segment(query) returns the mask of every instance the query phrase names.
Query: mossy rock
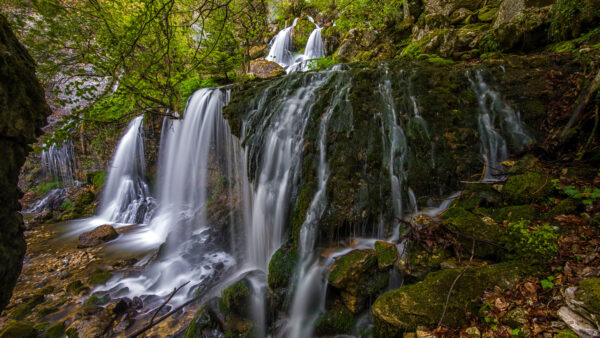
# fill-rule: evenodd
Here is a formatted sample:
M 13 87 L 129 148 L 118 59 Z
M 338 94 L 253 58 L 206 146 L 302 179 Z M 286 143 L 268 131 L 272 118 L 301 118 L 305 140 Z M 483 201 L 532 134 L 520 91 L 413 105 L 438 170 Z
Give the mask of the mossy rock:
M 48 327 L 43 336 L 49 338 L 56 338 L 63 337 L 65 334 L 65 326 L 63 322 L 58 322 Z
M 521 174 L 532 172 L 544 173 L 543 167 L 538 159 L 534 155 L 528 154 L 517 161 L 513 166 L 509 168 L 508 173 L 512 175 Z
M 339 305 L 334 308 L 320 315 L 315 324 L 315 334 L 319 336 L 324 336 L 344 334 L 351 334 L 356 324 L 356 319 L 352 313 L 345 307 L 341 305 Z
M 562 215 L 571 214 L 576 212 L 581 204 L 581 201 L 570 197 L 563 200 L 553 207 L 549 215 L 552 219 L 557 216 Z
M 571 330 L 567 329 L 561 331 L 553 337 L 556 338 L 579 338 L 579 336 Z
M 553 188 L 551 181 L 550 183 L 551 178 L 543 174 L 535 172 L 530 172 L 524 174 L 512 176 L 508 179 L 502 190 L 502 195 L 504 202 L 514 205 L 526 204 L 546 201 L 548 197 L 552 192 Z
M 110 300 L 110 298 L 108 294 L 101 295 L 98 293 L 94 293 L 85 301 L 84 306 L 87 307 L 93 307 L 105 304 Z
M 430 252 L 425 251 L 424 249 L 416 245 L 412 244 L 411 245 L 408 256 L 407 276 L 409 280 L 414 281 L 422 280 L 431 272 L 439 270 L 441 268 L 440 264 L 449 257 L 451 256 L 451 252 L 449 250 L 433 247 Z
M 298 262 L 298 250 L 294 247 L 282 247 L 275 252 L 271 258 L 268 268 L 268 286 L 273 291 L 282 288 L 288 287 Z
M 233 284 L 226 288 L 221 292 L 221 296 L 219 300 L 219 308 L 221 312 L 227 316 L 238 315 L 244 317 L 248 317 L 250 306 L 249 302 L 251 293 L 249 287 L 245 281 L 241 280 Z
M 507 220 L 511 222 L 522 220 L 530 220 L 538 218 L 539 214 L 537 210 L 533 208 L 528 205 L 521 205 L 519 206 L 511 206 L 498 209 L 494 214 L 494 218 L 496 221 L 501 223 L 502 221 Z
M 76 295 L 80 293 L 85 289 L 90 289 L 84 285 L 81 281 L 77 280 L 72 282 L 71 282 L 66 286 L 65 291 L 70 294 Z
M 429 326 L 436 325 L 441 316 L 444 309 L 448 290 L 463 269 L 448 269 L 429 274 L 424 281 L 412 285 L 404 286 L 399 289 L 385 293 L 376 300 L 372 307 L 372 312 L 374 323 L 374 337 L 398 337 L 404 332 L 414 332 L 418 326 Z M 518 266 L 514 263 L 502 263 L 476 270 L 472 269 L 467 269 L 464 274 L 456 283 L 449 299 L 447 310 L 442 324 L 456 327 L 467 323 L 467 313 L 473 313 L 477 308 L 476 298 L 481 295 L 487 289 L 497 286 L 503 289 L 512 287 L 522 278 L 531 273 L 531 268 Z
M 33 309 L 38 305 L 44 302 L 44 295 L 37 294 L 24 299 L 23 303 L 17 306 L 13 313 L 13 317 L 18 320 L 22 319 L 32 312 Z
M 396 262 L 398 258 L 398 252 L 397 248 L 394 244 L 382 241 L 376 241 L 374 247 L 376 253 L 378 269 L 384 270 L 389 268 L 393 266 Z
M 220 328 L 219 324 L 213 320 L 210 311 L 207 307 L 203 306 L 196 313 L 192 321 L 187 328 L 185 332 L 185 338 L 205 337 L 207 334 L 216 329 L 219 330 Z
M 312 32 L 315 28 L 315 26 L 307 17 L 299 18 L 295 26 L 292 31 L 292 43 L 294 51 L 303 52 L 309 37 Z
M 477 17 L 479 21 L 484 22 L 491 22 L 494 18 L 495 16 L 498 11 L 498 7 L 486 6 L 478 11 Z
M 470 251 L 472 244 L 472 238 L 480 240 L 487 241 L 498 244 L 502 234 L 501 230 L 497 225 L 484 222 L 472 213 L 461 208 L 453 208 L 446 213 L 443 224 L 451 230 L 458 234 L 458 238 L 466 249 Z M 499 259 L 504 255 L 504 251 L 497 247 L 480 241 L 476 241 L 475 246 L 475 257 L 487 259 Z
M 33 338 L 37 337 L 37 332 L 33 325 L 29 323 L 25 322 L 15 321 L 11 321 L 0 333 L 0 338 Z
M 579 283 L 578 288 L 576 292 L 576 300 L 582 302 L 585 308 L 591 312 L 596 315 L 600 315 L 600 278 L 590 278 L 584 280 Z
M 94 286 L 97 285 L 104 284 L 112 277 L 112 273 L 108 271 L 98 269 L 91 273 L 88 279 L 89 284 Z
M 360 282 L 361 277 L 367 272 L 371 271 L 377 265 L 377 260 L 375 250 L 367 249 L 362 250 L 355 250 L 337 259 L 329 269 L 329 274 L 328 278 L 329 284 L 339 289 L 346 289 L 355 286 L 357 282 Z

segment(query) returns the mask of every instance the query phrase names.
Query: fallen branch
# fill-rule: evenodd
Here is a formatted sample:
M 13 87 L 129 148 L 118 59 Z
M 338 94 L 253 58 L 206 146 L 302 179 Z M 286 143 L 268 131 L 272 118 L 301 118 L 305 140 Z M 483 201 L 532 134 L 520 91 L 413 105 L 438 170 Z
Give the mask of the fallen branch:
M 155 312 L 150 321 L 150 324 L 151 326 L 155 318 L 165 305 L 171 300 L 174 295 L 186 285 L 191 281 L 187 281 L 187 282 L 176 288 L 173 291 L 170 295 L 161 305 Z
M 465 234 L 449 228 L 446 226 L 444 226 L 444 229 L 454 234 L 476 242 L 479 242 L 494 246 L 500 248 L 504 250 L 508 250 L 503 246 L 499 244 L 486 240 L 472 237 Z
M 197 296 L 191 299 L 179 306 L 175 308 L 168 313 L 158 319 L 156 322 L 150 323 L 139 330 L 130 335 L 129 338 L 133 338 L 138 336 L 147 331 L 154 326 L 158 324 L 169 317 L 183 308 L 193 303 L 198 301 L 204 296 L 204 292 L 206 288 L 205 286 L 203 291 L 199 291 L 199 292 Z
M 470 258 L 467 264 L 455 279 L 451 285 L 447 295 L 445 304 L 441 317 L 438 322 L 437 329 L 439 329 L 445 316 L 449 302 L 450 297 L 453 289 L 458 280 L 463 276 L 466 271 L 470 266 L 474 256 L 475 245 L 475 241 L 472 241 L 472 245 L 471 254 Z
M 575 123 L 579 116 L 583 110 L 588 104 L 597 88 L 600 87 L 600 70 L 598 72 L 591 83 L 586 89 L 581 92 L 578 98 L 578 103 L 567 125 L 563 131 L 562 136 L 563 141 L 566 139 L 569 132 Z

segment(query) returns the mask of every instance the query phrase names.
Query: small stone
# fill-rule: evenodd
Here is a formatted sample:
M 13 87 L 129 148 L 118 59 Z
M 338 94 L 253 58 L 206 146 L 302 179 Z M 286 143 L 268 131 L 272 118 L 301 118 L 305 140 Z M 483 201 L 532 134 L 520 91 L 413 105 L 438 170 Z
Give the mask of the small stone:
M 504 317 L 502 321 L 506 325 L 512 328 L 520 328 L 526 325 L 527 323 L 527 312 L 523 309 L 519 307 L 509 311 Z
M 465 330 L 465 334 L 470 338 L 477 338 L 481 337 L 481 334 L 478 328 L 476 327 L 470 327 Z
M 417 338 L 435 338 L 435 335 L 433 334 L 428 330 L 424 327 L 418 327 L 416 331 L 416 334 Z
M 78 247 L 83 248 L 95 246 L 100 244 L 114 239 L 118 237 L 118 233 L 116 231 L 112 226 L 108 225 L 102 225 L 89 232 L 86 232 L 80 235 L 79 239 L 79 243 Z

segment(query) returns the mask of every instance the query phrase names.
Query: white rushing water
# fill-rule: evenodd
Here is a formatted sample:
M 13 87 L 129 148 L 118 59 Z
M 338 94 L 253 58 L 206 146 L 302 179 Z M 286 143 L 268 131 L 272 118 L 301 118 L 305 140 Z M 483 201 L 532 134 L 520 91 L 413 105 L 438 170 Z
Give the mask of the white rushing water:
M 49 176 L 54 180 L 58 180 L 64 185 L 71 185 L 75 183 L 74 178 L 74 170 L 76 167 L 76 160 L 74 148 L 71 140 L 66 140 L 62 145 L 52 144 L 46 149 L 42 151 L 41 158 L 42 167 L 48 176 Z
M 98 218 L 104 220 L 115 223 L 132 224 L 147 224 L 152 217 L 155 206 L 155 202 L 150 194 L 148 186 L 145 181 L 146 167 L 144 153 L 143 115 L 140 115 L 131 121 L 125 133 L 119 142 L 110 164 L 106 183 L 102 195 L 100 212 Z
M 484 74 L 482 70 L 467 73 L 473 92 L 477 95 L 479 107 L 478 125 L 479 129 L 481 145 L 481 154 L 484 160 L 486 167 L 483 180 L 487 182 L 499 180 L 503 178 L 503 169 L 501 164 L 508 156 L 508 146 L 511 145 L 515 149 L 520 149 L 534 140 L 527 132 L 524 124 L 520 119 L 519 113 L 504 101 L 500 93 L 489 86 L 484 79 Z M 501 134 L 508 135 L 508 143 L 506 138 Z
M 171 300 L 170 304 L 182 303 L 199 288 L 214 282 L 235 264 L 235 258 L 225 248 L 233 245 L 220 240 L 220 232 L 229 230 L 232 237 L 234 224 L 244 224 L 244 220 L 230 213 L 227 225 L 211 224 L 207 211 L 214 183 L 228 186 L 227 204 L 219 207 L 241 209 L 240 215 L 247 215 L 248 199 L 243 198 L 244 193 L 248 193 L 239 142 L 229 131 L 229 126 L 222 116 L 222 109 L 227 101 L 228 94 L 219 89 L 202 89 L 193 94 L 189 101 L 182 120 L 164 120 L 159 159 L 159 207 L 146 232 L 142 233 L 145 242 L 162 243 L 158 252 L 139 273 L 127 277 L 117 276 L 109 281 L 101 290 L 122 293 L 125 289 L 128 296 L 156 295 L 163 297 L 169 294 L 174 288 L 190 282 Z M 241 202 L 236 196 L 245 200 Z
M 352 110 L 348 100 L 351 83 L 350 79 L 342 76 L 338 81 L 335 92 L 336 94 L 332 99 L 320 122 L 319 131 L 319 145 L 318 188 L 312 200 L 301 228 L 299 244 L 300 254 L 300 263 L 298 267 L 296 288 L 292 302 L 290 316 L 285 329 L 287 337 L 297 338 L 304 337 L 311 337 L 315 322 L 320 314 L 325 310 L 326 277 L 325 272 L 328 264 L 321 265 L 315 254 L 315 247 L 318 231 L 318 226 L 327 204 L 327 200 L 325 194 L 330 171 L 327 162 L 327 128 L 331 117 L 335 109 Z
M 265 59 L 278 63 L 289 73 L 300 71 L 305 71 L 310 69 L 309 61 L 315 59 L 321 58 L 325 56 L 325 50 L 321 35 L 321 27 L 318 26 L 311 17 L 307 18 L 315 25 L 315 29 L 311 33 L 307 41 L 303 54 L 292 54 L 293 45 L 292 38 L 292 33 L 296 25 L 298 18 L 294 20 L 292 25 L 281 30 L 275 37 L 268 55 Z

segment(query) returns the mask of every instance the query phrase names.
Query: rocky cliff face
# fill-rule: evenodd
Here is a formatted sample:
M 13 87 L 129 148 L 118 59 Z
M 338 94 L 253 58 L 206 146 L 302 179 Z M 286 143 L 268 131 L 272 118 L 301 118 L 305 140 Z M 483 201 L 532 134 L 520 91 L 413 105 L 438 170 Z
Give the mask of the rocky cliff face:
M 21 207 L 18 201 L 22 193 L 17 187 L 19 172 L 30 149 L 29 144 L 33 143 L 41 132 L 40 128 L 46 123 L 46 118 L 51 112 L 44 99 L 44 92 L 35 75 L 35 68 L 34 61 L 20 44 L 12 32 L 5 18 L 0 15 L 0 108 L 0 156 L 2 160 L 0 164 L 0 217 L 0 262 L 0 284 L 4 286 L 0 291 L 0 310 L 4 308 L 10 298 L 13 287 L 21 270 L 22 262 L 25 252 L 25 242 L 23 236 L 23 222 L 19 211 Z

